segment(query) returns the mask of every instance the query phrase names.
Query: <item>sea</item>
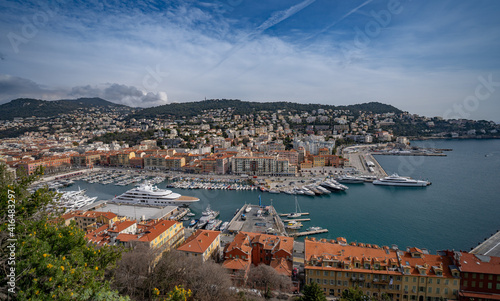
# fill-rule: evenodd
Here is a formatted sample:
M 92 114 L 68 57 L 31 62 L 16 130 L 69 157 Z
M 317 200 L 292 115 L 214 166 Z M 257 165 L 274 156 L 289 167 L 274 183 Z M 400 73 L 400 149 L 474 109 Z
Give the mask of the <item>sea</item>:
M 360 242 L 387 246 L 396 245 L 401 249 L 408 247 L 424 248 L 434 253 L 439 250 L 460 250 L 469 251 L 500 229 L 500 139 L 471 139 L 467 140 L 434 140 L 412 141 L 410 145 L 452 150 L 445 152 L 447 156 L 438 157 L 424 156 L 388 156 L 378 155 L 374 157 L 389 174 L 396 173 L 418 179 L 429 180 L 433 184 L 427 187 L 399 187 L 377 186 L 370 183 L 360 184 L 345 184 L 350 187 L 346 192 L 314 197 L 263 193 L 259 191 L 193 190 L 169 188 L 175 192 L 200 198 L 200 202 L 190 206 L 197 218 L 209 204 L 213 210 L 220 211 L 220 220 L 229 221 L 236 210 L 245 204 L 273 205 L 279 213 L 295 212 L 295 197 L 302 212 L 308 212 L 311 221 L 303 223 L 305 229 L 311 226 L 317 226 L 328 229 L 328 233 L 314 235 L 318 238 L 334 239 L 338 237 L 345 237 L 348 242 Z M 99 200 L 108 200 L 134 187 L 133 185 L 123 186 L 92 184 L 77 180 L 75 184 L 64 190 L 73 190 L 78 187 L 87 189 L 87 196 L 97 196 Z M 165 189 L 166 182 L 162 182 L 158 186 Z

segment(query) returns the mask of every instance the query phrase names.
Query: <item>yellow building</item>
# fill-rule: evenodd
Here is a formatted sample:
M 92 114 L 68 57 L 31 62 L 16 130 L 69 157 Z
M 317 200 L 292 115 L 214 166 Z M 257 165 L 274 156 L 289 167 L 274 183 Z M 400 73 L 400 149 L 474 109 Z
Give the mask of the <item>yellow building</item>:
M 220 231 L 204 230 L 199 229 L 187 239 L 182 245 L 176 249 L 188 256 L 200 257 L 203 262 L 207 260 L 213 256 L 218 258 L 220 251 Z
M 362 243 L 347 245 L 344 239 L 339 238 L 335 241 L 323 239 L 319 241 L 312 239 L 305 239 L 305 271 L 307 283 L 315 282 L 319 284 L 326 295 L 340 297 L 343 291 L 351 287 L 357 287 L 370 297 L 379 298 L 386 295 L 393 300 L 398 301 L 416 300 L 421 301 L 437 301 L 443 298 L 449 300 L 457 299 L 459 287 L 459 270 L 452 264 L 452 260 L 444 253 L 436 255 L 426 254 L 417 248 L 413 248 L 406 251 L 399 250 Z

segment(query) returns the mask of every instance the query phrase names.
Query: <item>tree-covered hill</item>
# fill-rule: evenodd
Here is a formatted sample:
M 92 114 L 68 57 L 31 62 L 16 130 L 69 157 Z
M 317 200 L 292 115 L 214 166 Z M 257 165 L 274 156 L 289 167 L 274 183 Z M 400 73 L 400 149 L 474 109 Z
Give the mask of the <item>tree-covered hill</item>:
M 288 102 L 251 102 L 234 99 L 217 99 L 213 100 L 207 100 L 195 102 L 175 103 L 149 108 L 144 109 L 129 117 L 134 118 L 143 118 L 164 117 L 168 116 L 175 117 L 179 117 L 184 116 L 188 117 L 200 114 L 205 110 L 216 109 L 225 109 L 229 107 L 234 108 L 234 114 L 247 114 L 262 111 L 267 111 L 274 112 L 278 110 L 283 110 L 300 112 L 303 111 L 311 112 L 319 109 L 348 110 L 354 113 L 361 112 L 386 113 L 388 112 L 401 113 L 401 110 L 390 105 L 374 102 L 353 105 L 339 106 L 320 104 L 304 104 Z
M 4 104 L 0 105 L 0 120 L 11 120 L 16 117 L 20 117 L 24 118 L 33 116 L 38 117 L 54 117 L 60 114 L 72 112 L 79 109 L 88 109 L 92 108 L 104 110 L 117 109 L 126 111 L 132 109 L 124 105 L 113 103 L 100 98 L 89 98 L 67 99 L 51 101 L 27 98 L 19 98 Z

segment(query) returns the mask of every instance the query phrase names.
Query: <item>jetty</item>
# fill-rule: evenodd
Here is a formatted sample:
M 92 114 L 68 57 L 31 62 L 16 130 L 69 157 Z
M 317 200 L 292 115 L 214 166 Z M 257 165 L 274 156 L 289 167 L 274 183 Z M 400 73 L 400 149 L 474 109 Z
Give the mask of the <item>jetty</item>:
M 488 256 L 500 256 L 500 230 L 495 233 L 489 238 L 488 238 L 473 249 L 469 253 Z
M 290 233 L 289 235 L 293 237 L 305 236 L 318 234 L 323 233 L 327 233 L 328 231 L 328 229 L 318 229 L 320 230 L 308 231 L 302 232 Z

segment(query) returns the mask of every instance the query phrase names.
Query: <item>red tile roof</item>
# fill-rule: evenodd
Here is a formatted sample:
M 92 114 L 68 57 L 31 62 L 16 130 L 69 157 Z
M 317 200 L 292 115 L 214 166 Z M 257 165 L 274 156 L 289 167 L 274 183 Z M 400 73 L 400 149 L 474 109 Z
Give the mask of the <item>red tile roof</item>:
M 468 253 L 462 252 L 460 259 L 460 268 L 461 272 L 483 273 L 488 274 L 493 274 L 500 275 L 500 257 L 489 256 L 479 255 Z
M 182 245 L 177 248 L 177 250 L 188 252 L 201 254 L 205 252 L 208 248 L 217 238 L 220 235 L 221 231 L 204 230 L 198 229 L 195 233 L 188 238 Z

